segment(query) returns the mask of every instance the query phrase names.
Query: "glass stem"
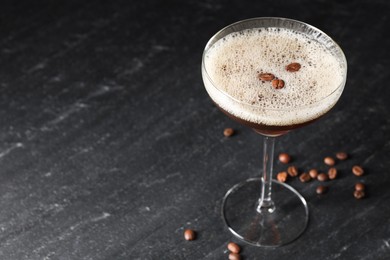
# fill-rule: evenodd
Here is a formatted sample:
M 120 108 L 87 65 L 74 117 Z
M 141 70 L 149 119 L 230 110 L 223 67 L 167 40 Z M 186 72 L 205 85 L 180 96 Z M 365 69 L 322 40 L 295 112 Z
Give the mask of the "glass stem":
M 266 213 L 264 212 L 272 213 L 275 209 L 274 203 L 271 198 L 272 188 L 272 181 L 273 165 L 274 153 L 275 137 L 264 136 L 263 145 L 264 143 L 263 150 L 263 171 L 261 179 L 262 180 L 261 185 L 261 192 L 259 202 L 256 210 L 260 213 Z

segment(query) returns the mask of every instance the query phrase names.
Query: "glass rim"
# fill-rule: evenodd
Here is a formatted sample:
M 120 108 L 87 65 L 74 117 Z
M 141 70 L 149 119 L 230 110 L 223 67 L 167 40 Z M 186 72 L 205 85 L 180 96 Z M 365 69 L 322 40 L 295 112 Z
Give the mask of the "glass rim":
M 202 69 L 205 73 L 205 75 L 213 87 L 215 89 L 222 94 L 227 97 L 245 106 L 252 107 L 258 109 L 266 110 L 271 111 L 291 111 L 292 109 L 309 108 L 315 106 L 333 96 L 335 93 L 344 88 L 346 82 L 348 65 L 345 55 L 343 51 L 336 41 L 327 34 L 321 30 L 314 26 L 304 22 L 297 20 L 288 18 L 280 17 L 255 17 L 252 18 L 241 20 L 230 24 L 224 27 L 214 34 L 208 41 L 203 51 L 202 58 Z M 336 55 L 343 65 L 344 74 L 343 72 L 343 81 L 330 93 L 326 96 L 319 100 L 310 104 L 299 106 L 294 106 L 286 108 L 268 108 L 260 105 L 250 104 L 234 97 L 217 87 L 211 78 L 206 68 L 205 63 L 205 57 L 207 52 L 213 44 L 219 40 L 214 41 L 217 37 L 228 29 L 240 24 L 259 20 L 274 20 L 287 21 L 305 26 L 312 29 L 322 35 L 331 40 L 332 44 L 337 50 L 340 55 Z M 259 26 L 257 27 L 251 27 L 254 28 L 274 28 L 271 26 Z M 222 39 L 223 37 L 219 38 Z

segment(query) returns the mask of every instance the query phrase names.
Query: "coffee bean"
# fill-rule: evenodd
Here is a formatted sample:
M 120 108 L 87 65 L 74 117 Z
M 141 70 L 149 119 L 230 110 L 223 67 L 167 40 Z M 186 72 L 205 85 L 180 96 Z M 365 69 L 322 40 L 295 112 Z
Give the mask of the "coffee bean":
M 273 74 L 269 73 L 260 73 L 258 76 L 260 80 L 266 81 L 270 81 L 274 79 L 276 77 Z
M 305 173 L 302 173 L 299 177 L 300 181 L 306 183 L 304 182 L 308 182 L 312 179 L 311 178 L 309 174 L 304 172 Z
M 277 175 L 277 180 L 280 182 L 286 182 L 287 178 L 288 177 L 287 172 L 283 171 L 285 172 L 279 172 Z
M 287 170 L 287 173 L 292 177 L 296 177 L 298 174 L 298 170 L 296 166 L 289 166 Z
M 356 199 L 361 199 L 365 197 L 365 192 L 360 190 L 355 190 L 353 194 Z
M 316 189 L 316 193 L 319 194 L 323 194 L 327 192 L 328 188 L 325 186 L 320 185 L 320 187 L 319 185 Z
M 272 86 L 276 89 L 281 89 L 283 88 L 285 84 L 283 80 L 279 79 L 273 79 L 271 83 L 272 83 Z
M 233 135 L 234 134 L 234 130 L 231 128 L 225 128 L 223 133 L 225 137 L 229 137 Z
M 241 249 L 240 246 L 233 242 L 230 242 L 227 246 L 227 247 L 230 252 L 238 254 L 239 253 Z
M 301 65 L 299 63 L 295 62 L 292 63 L 286 66 L 286 70 L 290 72 L 294 72 L 298 71 L 301 67 Z
M 318 174 L 318 171 L 315 169 L 311 169 L 309 172 L 310 177 L 314 179 L 317 178 Z
M 352 167 L 352 171 L 354 175 L 358 176 L 362 176 L 364 173 L 364 171 L 362 167 L 357 165 L 356 165 Z
M 348 158 L 348 154 L 344 152 L 337 152 L 336 154 L 336 158 L 340 160 L 346 160 Z
M 196 235 L 194 231 L 190 229 L 186 229 L 184 232 L 184 236 L 185 240 L 186 240 L 190 241 L 195 239 Z
M 328 171 L 328 173 L 329 179 L 333 179 L 332 180 L 336 178 L 337 176 L 337 169 L 333 167 L 331 167 Z
M 327 181 L 329 177 L 328 176 L 328 175 L 324 173 L 320 173 L 319 175 L 318 173 L 317 179 L 320 181 Z
M 241 260 L 241 256 L 239 254 L 235 253 L 230 253 L 229 256 L 229 260 Z
M 288 164 L 290 162 L 291 158 L 289 155 L 290 154 L 285 153 L 281 153 L 280 155 L 279 153 L 279 160 L 281 163 Z
M 355 184 L 355 190 L 358 191 L 364 191 L 365 189 L 365 185 L 362 183 L 359 182 Z
M 335 160 L 331 157 L 325 157 L 324 159 L 324 163 L 329 166 L 334 166 L 335 164 Z

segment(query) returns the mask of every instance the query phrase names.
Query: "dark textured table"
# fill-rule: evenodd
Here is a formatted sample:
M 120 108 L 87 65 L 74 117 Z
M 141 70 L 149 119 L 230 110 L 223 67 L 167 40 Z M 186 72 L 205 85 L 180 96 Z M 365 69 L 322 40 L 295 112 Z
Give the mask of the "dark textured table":
M 390 101 L 389 2 L 385 0 L 359 1 L 236 1 L 230 4 L 223 1 L 7 1 L 0 3 L 0 260 L 42 259 L 227 259 L 226 245 L 230 240 L 241 244 L 243 259 L 390 259 Z M 345 51 L 349 65 L 347 85 L 342 97 L 334 110 L 318 122 L 284 136 L 278 140 L 276 152 L 286 151 L 294 157 L 294 163 L 304 170 L 313 167 L 324 170 L 323 158 L 340 150 L 348 152 L 351 158 L 337 164 L 340 177 L 328 183 L 330 191 L 322 197 L 315 194 L 316 180 L 304 185 L 296 179 L 288 182 L 305 196 L 310 208 L 310 223 L 303 235 L 293 243 L 276 249 L 255 248 L 237 241 L 225 228 L 220 215 L 221 198 L 231 186 L 246 178 L 259 176 L 261 167 L 261 138 L 252 131 L 230 120 L 212 104 L 204 89 L 200 73 L 201 54 L 208 39 L 222 27 L 238 20 L 259 16 L 279 16 L 302 20 L 322 29 L 335 39 Z M 359 180 L 367 184 L 367 197 L 362 200 L 353 198 L 354 183 Z M 198 234 L 196 241 L 184 241 L 183 230 L 187 228 L 195 229 Z M 350 170 L 353 164 L 361 164 L 367 173 L 361 177 L 354 176 Z M 234 127 L 238 133 L 231 138 L 225 138 L 222 133 L 225 127 Z M 275 171 L 283 170 L 285 166 L 276 163 Z

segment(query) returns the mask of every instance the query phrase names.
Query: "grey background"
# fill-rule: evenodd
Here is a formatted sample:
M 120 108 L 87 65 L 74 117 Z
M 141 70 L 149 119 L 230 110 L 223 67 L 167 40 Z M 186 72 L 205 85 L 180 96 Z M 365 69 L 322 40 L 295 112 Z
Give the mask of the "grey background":
M 226 246 L 229 241 L 237 242 L 224 226 L 220 216 L 221 199 L 226 191 L 237 182 L 261 174 L 261 138 L 252 131 L 230 120 L 213 106 L 204 89 L 200 73 L 201 54 L 208 39 L 221 28 L 238 20 L 260 16 L 281 16 L 305 21 L 325 31 L 339 43 L 347 56 L 349 67 L 346 89 L 335 109 L 318 122 L 282 137 L 277 142 L 276 152 L 289 152 L 302 171 L 314 167 L 325 170 L 321 159 L 340 150 L 348 152 L 352 158 L 338 164 L 339 178 L 329 183 L 329 193 L 320 197 L 315 194 L 316 182 L 304 184 L 294 179 L 289 183 L 303 194 L 310 207 L 310 223 L 304 234 L 292 244 L 276 249 L 257 248 L 242 244 L 244 259 L 390 259 L 390 250 L 389 97 L 390 37 L 388 32 L 390 4 L 385 0 L 331 1 L 198 1 L 40 1 L 2 1 L 0 11 L 0 259 L 12 260 L 41 259 L 227 259 Z M 358 179 L 366 183 L 368 197 L 360 201 L 353 199 L 353 185 Z M 349 170 L 353 164 L 361 164 L 367 172 L 361 179 L 352 175 Z M 197 240 L 190 242 L 183 240 L 184 228 L 194 228 L 198 233 Z M 224 127 L 234 127 L 238 132 L 233 138 L 225 138 L 222 134 Z M 284 169 L 284 165 L 276 164 L 276 171 Z

